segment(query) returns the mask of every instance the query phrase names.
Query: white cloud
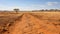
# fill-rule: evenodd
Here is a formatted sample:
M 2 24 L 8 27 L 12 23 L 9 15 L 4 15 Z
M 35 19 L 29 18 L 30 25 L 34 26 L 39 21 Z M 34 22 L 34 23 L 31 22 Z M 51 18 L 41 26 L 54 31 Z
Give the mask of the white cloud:
M 43 5 L 37 5 L 39 4 L 34 5 L 36 4 L 33 5 L 24 7 L 22 6 L 9 6 L 11 7 L 7 6 L 3 6 L 5 5 L 0 6 L 0 10 L 13 10 L 15 8 L 19 8 L 19 9 L 24 11 L 25 10 L 36 10 L 43 9 L 47 6 Z
M 47 5 L 51 6 L 59 4 L 59 2 L 47 2 Z
M 45 7 L 45 5 L 40 5 L 38 4 L 34 5 L 33 3 L 32 7 Z

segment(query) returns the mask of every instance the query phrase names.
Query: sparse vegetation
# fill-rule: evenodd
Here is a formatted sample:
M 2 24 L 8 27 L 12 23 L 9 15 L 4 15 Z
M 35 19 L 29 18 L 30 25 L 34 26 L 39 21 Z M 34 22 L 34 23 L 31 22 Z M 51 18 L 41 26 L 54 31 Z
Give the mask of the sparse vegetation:
M 43 11 L 39 12 L 21 12 L 17 13 L 13 12 L 0 12 L 0 33 L 3 34 L 4 33 L 5 34 L 9 34 L 7 33 L 12 34 L 49 34 L 47 33 L 53 34 L 57 33 L 58 34 L 60 31 L 60 11 L 59 13 L 56 9 L 56 13 L 55 11 L 51 12 L 49 10 L 49 13 L 47 9 L 46 12 L 44 12 L 45 10 L 42 12 Z M 52 10 L 51 9 L 51 11 L 52 11 Z

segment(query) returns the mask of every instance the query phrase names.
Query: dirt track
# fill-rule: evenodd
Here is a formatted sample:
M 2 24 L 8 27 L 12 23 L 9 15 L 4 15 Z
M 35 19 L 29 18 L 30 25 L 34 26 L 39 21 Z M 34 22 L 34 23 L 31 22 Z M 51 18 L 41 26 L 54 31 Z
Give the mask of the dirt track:
M 3 34 L 60 34 L 60 16 L 59 12 L 45 12 L 47 13 L 43 12 L 45 13 L 22 13 L 22 15 L 17 18 L 17 19 L 11 27 L 9 27 L 9 30 Z

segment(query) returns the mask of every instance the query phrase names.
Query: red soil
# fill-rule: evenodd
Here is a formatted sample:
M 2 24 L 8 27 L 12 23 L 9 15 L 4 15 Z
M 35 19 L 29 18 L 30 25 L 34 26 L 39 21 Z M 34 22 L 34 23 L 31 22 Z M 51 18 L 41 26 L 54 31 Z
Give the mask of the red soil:
M 24 13 L 21 15 L 20 16 L 14 23 L 12 26 L 8 27 L 8 31 L 3 34 L 60 34 L 60 14 L 56 13 L 52 12 L 54 13 L 50 13 L 46 12 L 48 13 Z M 48 16 L 48 14 L 49 14 L 49 15 Z

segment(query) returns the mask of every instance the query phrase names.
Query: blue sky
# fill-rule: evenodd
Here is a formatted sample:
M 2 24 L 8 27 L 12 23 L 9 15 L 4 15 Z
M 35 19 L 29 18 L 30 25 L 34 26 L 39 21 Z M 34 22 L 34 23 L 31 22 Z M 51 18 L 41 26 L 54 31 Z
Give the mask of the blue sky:
M 0 0 L 0 10 L 11 10 L 15 8 L 19 8 L 21 10 L 34 10 L 47 9 L 60 9 L 60 0 Z

